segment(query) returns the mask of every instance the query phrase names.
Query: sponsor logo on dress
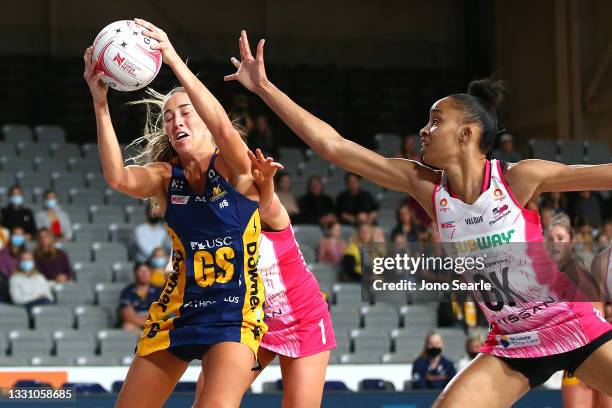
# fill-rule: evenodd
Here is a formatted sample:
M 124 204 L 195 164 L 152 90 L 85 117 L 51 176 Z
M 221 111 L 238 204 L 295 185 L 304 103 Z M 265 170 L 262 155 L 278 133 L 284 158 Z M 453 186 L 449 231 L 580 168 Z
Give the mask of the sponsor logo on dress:
M 454 221 L 444 221 L 446 222 L 441 222 L 441 228 L 446 229 L 455 228 L 455 224 Z
M 193 309 L 205 308 L 212 305 L 216 303 L 216 301 L 214 300 L 199 300 L 195 301 L 191 301 L 184 304 L 183 308 L 186 309 L 190 308 Z
M 539 345 L 540 343 L 539 332 L 526 332 L 524 333 L 504 335 L 497 335 L 495 338 L 500 347 L 505 348 L 503 349 L 525 347 Z
M 188 203 L 189 197 L 190 196 L 176 195 L 171 195 L 171 203 L 173 204 L 180 205 L 184 205 Z
M 490 226 L 494 224 L 507 216 L 511 213 L 511 210 L 509 210 L 509 206 L 506 204 L 503 205 L 495 208 L 492 211 L 494 215 L 494 219 L 488 223 Z
M 459 254 L 474 252 L 481 250 L 485 250 L 506 244 L 511 242 L 512 235 L 516 232 L 513 228 L 508 231 L 479 237 L 460 242 L 455 242 L 453 245 L 456 253 Z
M 466 218 L 465 221 L 467 225 L 473 225 L 478 224 L 483 222 L 483 216 L 475 216 L 477 217 Z

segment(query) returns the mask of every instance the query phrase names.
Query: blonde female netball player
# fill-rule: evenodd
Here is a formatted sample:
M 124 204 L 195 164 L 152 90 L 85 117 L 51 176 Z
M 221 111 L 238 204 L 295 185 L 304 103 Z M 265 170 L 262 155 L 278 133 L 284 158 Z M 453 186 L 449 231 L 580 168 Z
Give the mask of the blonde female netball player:
M 118 407 L 161 407 L 182 375 L 191 359 L 201 359 L 208 376 L 204 391 L 196 402 L 197 407 L 238 407 L 243 394 L 249 386 L 251 372 L 266 325 L 263 321 L 263 285 L 257 270 L 258 247 L 260 228 L 257 190 L 254 183 L 246 147 L 220 104 L 179 58 L 164 32 L 147 22 L 137 19 L 136 23 L 145 27 L 144 34 L 156 39 L 164 61 L 174 72 L 182 86 L 164 96 L 153 94 L 147 105 L 160 107 L 160 112 L 150 115 L 142 142 L 147 143 L 141 158 L 149 163 L 143 165 L 125 166 L 113 127 L 107 102 L 107 88 L 100 80 L 101 74 L 96 72 L 91 47 L 85 52 L 85 77 L 92 94 L 97 126 L 98 141 L 105 178 L 112 188 L 136 198 L 153 198 L 159 203 L 173 244 L 173 273 L 169 276 L 159 300 L 151 305 L 143 334 L 138 343 L 136 354 L 116 403 Z
M 388 159 L 340 136 L 331 126 L 301 108 L 267 79 L 264 64 L 264 40 L 258 44 L 256 57 L 252 57 L 246 33 L 242 31 L 239 44 L 243 61 L 231 59 L 238 72 L 227 76 L 225 80 L 236 80 L 261 97 L 294 132 L 321 156 L 347 171 L 356 173 L 386 188 L 409 193 L 435 219 L 443 242 L 457 243 L 500 240 L 504 236 L 508 242 L 543 242 L 538 212 L 533 203 L 540 193 L 553 191 L 602 190 L 612 188 L 612 165 L 584 166 L 571 166 L 540 160 L 526 160 L 512 165 L 485 158 L 497 132 L 496 109 L 502 98 L 503 85 L 490 79 L 471 83 L 467 94 L 454 94 L 437 101 L 430 110 L 428 123 L 421 131 L 424 162 L 442 171 L 435 171 L 415 161 L 402 159 Z M 542 383 L 556 371 L 566 369 L 575 374 L 588 385 L 612 396 L 612 326 L 603 319 L 588 302 L 581 303 L 558 301 L 553 307 L 537 308 L 536 313 L 525 313 L 522 307 L 533 307 L 520 303 L 481 304 L 491 326 L 491 330 L 479 356 L 448 385 L 434 404 L 438 407 L 509 407 L 531 388 Z M 530 289 L 540 285 L 532 275 L 532 280 L 521 283 Z
M 265 289 L 265 314 L 268 331 L 262 340 L 258 356 L 259 366 L 253 370 L 252 380 L 278 356 L 282 375 L 283 389 L 283 407 L 300 408 L 320 408 L 325 378 L 326 369 L 331 351 L 336 345 L 330 314 L 315 277 L 308 269 L 295 237 L 288 213 L 274 192 L 274 183 L 273 178 L 277 168 L 283 168 L 270 158 L 266 159 L 258 148 L 255 155 L 249 152 L 253 167 L 253 173 L 260 195 L 260 209 L 262 224 L 262 232 L 260 240 L 260 258 L 258 268 L 263 280 Z M 206 373 L 203 372 L 198 382 L 198 390 L 200 390 Z

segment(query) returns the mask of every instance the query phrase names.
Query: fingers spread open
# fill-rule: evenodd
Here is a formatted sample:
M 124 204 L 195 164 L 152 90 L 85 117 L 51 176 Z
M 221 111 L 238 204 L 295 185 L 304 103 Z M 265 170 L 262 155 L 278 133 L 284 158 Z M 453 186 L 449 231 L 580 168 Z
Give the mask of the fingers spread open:
M 237 74 L 232 74 L 224 76 L 224 81 L 228 81 L 237 80 Z
M 241 63 L 234 57 L 231 57 L 230 62 L 231 60 L 231 62 L 234 66 L 236 68 L 240 68 Z
M 241 30 L 241 37 L 244 48 L 245 53 L 245 57 L 248 59 L 253 59 L 253 57 L 251 53 L 250 46 L 248 41 L 248 37 L 245 30 Z
M 260 40 L 257 47 L 256 56 L 256 60 L 260 62 L 263 62 L 264 58 L 264 49 L 265 39 L 261 39 L 263 40 Z

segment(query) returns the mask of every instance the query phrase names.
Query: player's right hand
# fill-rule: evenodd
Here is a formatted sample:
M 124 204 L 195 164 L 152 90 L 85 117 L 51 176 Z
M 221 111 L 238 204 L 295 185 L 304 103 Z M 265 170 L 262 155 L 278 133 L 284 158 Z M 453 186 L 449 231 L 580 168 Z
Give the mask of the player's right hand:
M 94 103 L 106 103 L 107 99 L 108 85 L 104 83 L 101 79 L 104 73 L 100 71 L 95 72 L 96 61 L 93 61 L 92 57 L 94 48 L 91 46 L 86 49 L 84 56 L 84 60 L 85 66 L 83 75 L 86 82 L 90 89 Z

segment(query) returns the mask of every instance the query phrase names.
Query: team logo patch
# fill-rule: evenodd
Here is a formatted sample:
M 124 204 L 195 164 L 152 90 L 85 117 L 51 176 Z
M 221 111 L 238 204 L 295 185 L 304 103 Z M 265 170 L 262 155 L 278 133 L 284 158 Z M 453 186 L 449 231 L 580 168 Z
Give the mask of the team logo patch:
M 492 211 L 494 215 L 494 219 L 488 223 L 490 226 L 499 221 L 503 219 L 511 213 L 511 210 L 509 210 L 509 206 L 506 204 L 503 205 L 495 208 Z
M 171 195 L 171 202 L 172 204 L 183 205 L 187 204 L 189 199 L 189 196 L 177 195 Z
M 516 348 L 532 346 L 539 345 L 540 343 L 539 332 L 525 332 L 525 333 L 505 335 L 497 335 L 495 338 L 499 346 L 505 349 L 512 348 Z
M 502 190 L 498 188 L 496 188 L 493 192 L 494 201 L 495 200 L 499 201 L 505 199 L 505 196 Z
M 171 184 L 170 189 L 172 191 L 182 191 L 184 187 L 184 182 L 183 180 L 173 179 Z
M 442 198 L 439 203 L 441 212 L 442 211 L 445 212 L 448 210 L 448 201 L 446 198 Z
M 222 189 L 220 185 L 219 185 L 212 187 L 212 195 L 210 200 L 213 202 L 221 198 L 227 194 L 227 192 L 226 191 Z

